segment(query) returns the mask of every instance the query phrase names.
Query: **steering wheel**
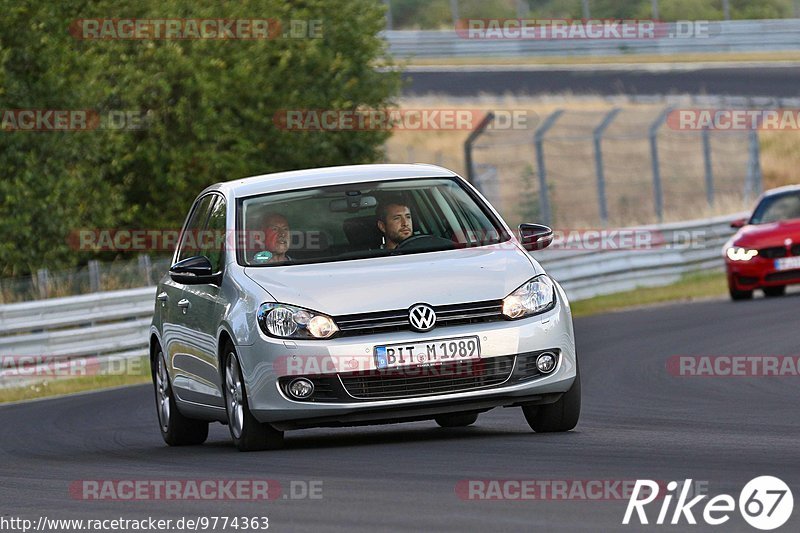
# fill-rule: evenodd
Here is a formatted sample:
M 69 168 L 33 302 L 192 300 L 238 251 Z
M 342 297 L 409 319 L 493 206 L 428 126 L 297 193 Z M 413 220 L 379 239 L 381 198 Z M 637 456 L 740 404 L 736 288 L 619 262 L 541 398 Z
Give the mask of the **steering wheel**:
M 395 249 L 399 249 L 407 246 L 411 243 L 415 242 L 419 242 L 420 240 L 429 238 L 431 236 L 425 235 L 416 235 L 408 238 L 402 241 L 396 245 Z
M 427 234 L 412 236 L 398 243 L 395 249 L 401 249 L 405 248 L 412 249 L 421 249 L 442 247 L 445 249 L 449 249 L 454 248 L 454 243 L 450 240 Z

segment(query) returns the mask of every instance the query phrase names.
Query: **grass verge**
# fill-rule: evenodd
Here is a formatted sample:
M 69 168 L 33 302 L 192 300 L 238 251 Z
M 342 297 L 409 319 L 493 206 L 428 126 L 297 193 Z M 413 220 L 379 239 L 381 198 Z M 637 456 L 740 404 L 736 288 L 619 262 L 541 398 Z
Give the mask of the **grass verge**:
M 727 294 L 727 282 L 724 273 L 717 272 L 713 273 L 702 273 L 687 275 L 676 283 L 661 287 L 654 287 L 640 288 L 630 291 L 600 296 L 572 303 L 573 317 L 579 317 L 636 307 L 671 302 L 687 302 L 710 297 L 723 296 Z
M 141 384 L 150 382 L 149 366 L 145 361 L 136 372 L 117 374 L 106 374 L 68 378 L 44 379 L 40 381 L 33 382 L 28 381 L 24 386 L 0 388 L 0 404 L 4 403 L 48 397 L 129 385 Z

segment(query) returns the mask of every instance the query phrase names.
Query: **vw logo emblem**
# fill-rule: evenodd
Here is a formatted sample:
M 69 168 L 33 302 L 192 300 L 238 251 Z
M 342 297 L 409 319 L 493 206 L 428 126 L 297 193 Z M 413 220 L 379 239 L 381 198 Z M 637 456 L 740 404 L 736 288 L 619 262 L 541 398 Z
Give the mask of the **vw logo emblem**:
M 436 315 L 434 310 L 430 306 L 423 304 L 418 304 L 413 306 L 409 310 L 409 322 L 412 328 L 418 331 L 424 332 L 431 330 L 434 326 L 436 322 Z

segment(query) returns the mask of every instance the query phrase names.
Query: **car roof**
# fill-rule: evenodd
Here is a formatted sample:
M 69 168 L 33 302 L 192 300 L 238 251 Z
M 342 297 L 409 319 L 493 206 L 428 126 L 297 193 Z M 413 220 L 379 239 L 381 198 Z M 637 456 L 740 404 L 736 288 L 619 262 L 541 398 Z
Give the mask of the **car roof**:
M 203 193 L 214 190 L 233 198 L 238 198 L 261 194 L 304 188 L 371 181 L 410 178 L 439 177 L 450 177 L 457 176 L 454 172 L 439 166 L 427 164 L 366 164 L 308 169 L 283 172 L 254 176 L 215 184 L 207 188 Z

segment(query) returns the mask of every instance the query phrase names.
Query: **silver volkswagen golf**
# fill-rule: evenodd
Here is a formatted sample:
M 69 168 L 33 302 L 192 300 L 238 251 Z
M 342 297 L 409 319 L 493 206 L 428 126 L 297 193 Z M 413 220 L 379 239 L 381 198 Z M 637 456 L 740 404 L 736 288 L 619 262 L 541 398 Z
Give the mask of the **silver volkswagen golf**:
M 522 224 L 516 236 L 479 192 L 454 172 L 432 165 L 359 165 L 286 172 L 215 184 L 199 194 L 187 216 L 169 273 L 159 282 L 150 339 L 150 353 L 159 427 L 168 445 L 200 444 L 207 439 L 209 422 L 227 423 L 234 443 L 241 451 L 280 448 L 285 430 L 315 427 L 330 427 L 432 419 L 443 428 L 475 424 L 478 414 L 496 407 L 521 407 L 528 424 L 536 432 L 568 431 L 576 426 L 580 411 L 580 383 L 570 307 L 563 290 L 527 252 L 547 247 L 554 235 L 546 225 Z

